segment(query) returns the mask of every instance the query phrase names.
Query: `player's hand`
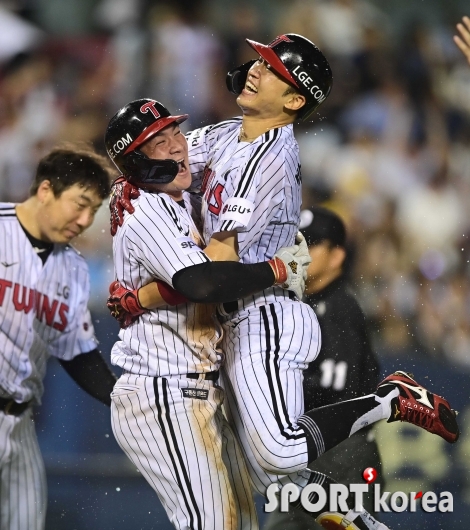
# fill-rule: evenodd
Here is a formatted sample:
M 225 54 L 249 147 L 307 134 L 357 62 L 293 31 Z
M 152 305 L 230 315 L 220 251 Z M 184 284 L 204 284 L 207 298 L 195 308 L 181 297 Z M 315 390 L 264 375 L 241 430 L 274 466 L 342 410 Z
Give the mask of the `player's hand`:
M 112 316 L 120 323 L 121 328 L 125 329 L 138 319 L 140 315 L 148 311 L 141 306 L 138 297 L 138 290 L 129 290 L 123 287 L 118 281 L 115 281 L 110 284 L 109 289 L 110 295 L 107 301 L 107 306 L 110 311 Z
M 294 292 L 298 299 L 302 299 L 305 288 L 305 283 L 307 275 L 307 269 L 311 259 L 306 242 L 304 237 L 299 233 L 296 238 L 299 244 L 289 247 L 284 247 L 278 250 L 274 256 L 269 262 L 273 269 L 275 276 L 275 285 L 280 285 L 285 288 Z
M 467 59 L 470 65 L 470 19 L 467 15 L 462 18 L 462 22 L 457 24 L 457 28 L 461 36 L 454 36 L 454 42 L 462 52 Z
M 136 199 L 140 194 L 139 189 L 129 182 L 122 176 L 113 182 L 109 203 L 110 215 L 111 233 L 112 237 L 116 234 L 118 227 L 122 225 L 124 212 L 125 210 L 131 214 L 134 213 L 134 208 L 131 203 L 131 199 Z

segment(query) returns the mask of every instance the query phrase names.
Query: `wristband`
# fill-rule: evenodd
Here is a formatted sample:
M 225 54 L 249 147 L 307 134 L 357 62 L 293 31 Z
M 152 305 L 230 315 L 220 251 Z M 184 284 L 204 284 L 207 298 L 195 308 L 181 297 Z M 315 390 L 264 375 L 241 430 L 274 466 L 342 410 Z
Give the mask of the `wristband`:
M 287 281 L 287 271 L 285 263 L 279 258 L 275 257 L 267 262 L 273 270 L 275 278 L 274 285 L 283 284 Z
M 172 306 L 188 302 L 188 299 L 181 294 L 170 286 L 164 282 L 155 279 L 159 292 L 163 299 L 168 305 Z

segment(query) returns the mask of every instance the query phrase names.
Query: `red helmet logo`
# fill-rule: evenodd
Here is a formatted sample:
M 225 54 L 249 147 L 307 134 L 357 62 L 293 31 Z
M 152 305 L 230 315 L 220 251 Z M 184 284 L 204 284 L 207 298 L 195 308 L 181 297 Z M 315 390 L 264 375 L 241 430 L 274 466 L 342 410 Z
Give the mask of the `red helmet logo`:
M 294 42 L 285 35 L 281 35 L 277 37 L 271 42 L 267 45 L 268 47 L 273 48 L 273 47 L 281 42 Z
M 150 101 L 141 106 L 140 111 L 141 112 L 146 114 L 149 110 L 153 115 L 157 120 L 161 115 L 160 114 L 155 107 L 155 103 L 154 101 Z

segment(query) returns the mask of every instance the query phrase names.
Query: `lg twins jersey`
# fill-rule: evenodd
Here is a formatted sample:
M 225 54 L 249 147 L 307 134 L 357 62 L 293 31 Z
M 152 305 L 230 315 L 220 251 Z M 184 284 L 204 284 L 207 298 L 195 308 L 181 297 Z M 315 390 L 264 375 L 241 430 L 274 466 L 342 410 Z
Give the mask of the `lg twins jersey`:
M 56 244 L 44 265 L 27 237 L 16 216 L 14 204 L 0 203 L 0 396 L 11 397 L 20 403 L 33 399 L 39 404 L 43 389 L 43 380 L 49 355 L 68 361 L 80 353 L 88 352 L 96 348 L 97 344 L 91 319 L 87 306 L 89 294 L 89 281 L 88 268 L 83 258 L 70 246 Z
M 298 145 L 293 135 L 292 125 L 270 130 L 251 143 L 239 141 L 241 119 L 233 119 L 190 132 L 188 138 L 191 173 L 202 176 L 201 192 L 203 196 L 203 206 L 202 211 L 205 242 L 209 241 L 214 232 L 237 230 L 240 262 L 253 263 L 270 259 L 280 247 L 292 245 L 298 230 L 301 200 L 300 167 Z
M 187 135 L 191 173 L 200 180 L 203 199 L 202 211 L 205 243 L 208 243 L 213 233 L 236 230 L 238 234 L 238 240 L 240 261 L 244 263 L 254 263 L 271 259 L 280 247 L 293 245 L 299 224 L 301 200 L 301 183 L 298 145 L 293 134 L 293 126 L 289 125 L 268 131 L 251 143 L 239 141 L 241 118 L 237 118 L 193 131 Z M 272 288 L 265 291 L 265 295 L 276 292 L 283 298 L 288 294 L 280 288 Z
M 140 196 L 132 202 L 135 212 L 131 215 L 126 213 L 123 224 L 114 237 L 113 248 L 116 278 L 127 289 L 137 289 L 156 279 L 172 285 L 172 278 L 177 271 L 190 266 L 207 262 L 209 258 L 202 252 L 200 233 L 192 217 L 200 214 L 200 198 L 185 192 L 183 206 L 164 193 L 150 193 L 140 190 Z M 209 304 L 196 304 L 188 303 L 175 306 L 165 306 L 145 313 L 129 327 L 120 331 L 121 341 L 115 344 L 112 351 L 112 363 L 131 373 L 153 377 L 205 372 L 219 369 L 220 355 L 216 348 L 219 337 L 214 317 L 214 307 Z

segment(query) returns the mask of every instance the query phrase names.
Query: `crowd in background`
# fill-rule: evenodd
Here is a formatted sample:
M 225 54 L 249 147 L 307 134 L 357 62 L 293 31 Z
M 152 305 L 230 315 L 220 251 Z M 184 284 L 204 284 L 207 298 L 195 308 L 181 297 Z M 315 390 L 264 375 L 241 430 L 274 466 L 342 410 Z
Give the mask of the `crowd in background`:
M 359 0 L 196 1 L 106 0 L 83 2 L 81 12 L 74 15 L 60 10 L 61 1 L 37 2 L 39 6 L 53 5 L 55 9 L 37 11 L 34 1 L 21 0 L 0 3 L 0 35 L 8 28 L 8 47 L 0 45 L 0 171 L 0 200 L 17 202 L 25 199 L 37 160 L 58 141 L 90 142 L 103 153 L 103 134 L 108 121 L 120 106 L 141 96 L 159 99 L 172 111 L 191 114 L 185 130 L 239 114 L 234 98 L 225 88 L 226 71 L 254 57 L 244 41 L 245 36 L 266 43 L 282 32 L 300 33 L 315 42 L 329 59 L 335 77 L 331 95 L 311 121 L 296 126 L 296 136 L 300 146 L 305 207 L 316 202 L 330 206 L 345 219 L 351 236 L 350 272 L 353 286 L 368 317 L 379 355 L 406 355 L 410 352 L 445 359 L 470 371 L 470 68 L 452 41 L 455 25 L 465 13 L 449 6 L 444 17 L 408 16 L 397 19 L 378 2 Z M 93 227 L 76 243 L 89 262 L 92 275 L 92 311 L 104 311 L 108 285 L 113 278 L 107 207 L 102 208 Z M 88 25 L 80 26 L 80 13 Z

